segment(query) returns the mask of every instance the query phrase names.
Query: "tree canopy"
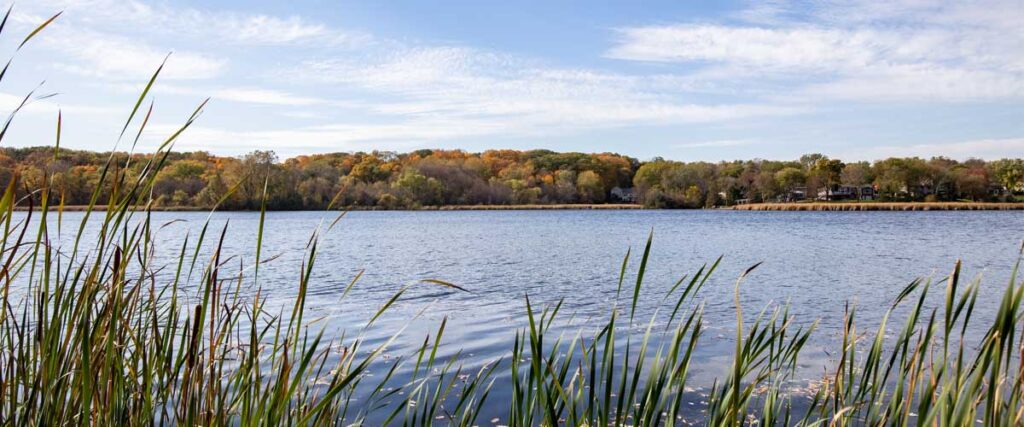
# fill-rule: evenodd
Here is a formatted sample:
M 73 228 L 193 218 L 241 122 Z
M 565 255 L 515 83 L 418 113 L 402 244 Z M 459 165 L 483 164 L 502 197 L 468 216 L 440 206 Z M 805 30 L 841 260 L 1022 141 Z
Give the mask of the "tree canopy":
M 646 162 L 614 153 L 560 153 L 547 150 L 491 150 L 475 153 L 458 150 L 421 150 L 405 153 L 384 151 L 303 155 L 281 161 L 273 151 L 255 151 L 240 157 L 215 156 L 205 152 L 171 152 L 152 189 L 156 204 L 167 207 L 210 207 L 219 202 L 222 209 L 259 209 L 266 183 L 268 209 L 322 209 L 327 207 L 402 208 L 449 205 L 569 204 L 638 202 L 650 207 L 693 208 L 729 205 L 742 201 L 752 202 L 785 200 L 798 188 L 811 195 L 828 194 L 840 185 L 873 187 L 882 200 L 1012 200 L 1024 191 L 1024 159 L 958 161 L 946 158 L 890 158 L 872 162 L 845 162 L 819 154 L 808 154 L 795 161 L 754 160 L 711 163 L 671 161 L 658 158 Z M 87 204 L 103 166 L 109 159 L 117 172 L 137 177 L 148 154 L 107 153 L 60 149 L 55 159 L 53 147 L 0 148 L 0 179 L 18 178 L 21 194 L 38 198 L 44 176 L 54 176 L 51 194 L 68 205 Z

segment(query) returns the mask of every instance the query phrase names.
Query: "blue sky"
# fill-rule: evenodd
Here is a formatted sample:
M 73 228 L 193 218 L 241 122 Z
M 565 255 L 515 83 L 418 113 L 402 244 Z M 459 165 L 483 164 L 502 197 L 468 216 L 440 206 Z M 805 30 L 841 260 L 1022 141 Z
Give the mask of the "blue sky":
M 0 108 L 11 110 L 23 95 L 44 81 L 37 93 L 58 95 L 34 101 L 17 116 L 6 145 L 52 145 L 57 111 L 64 112 L 63 147 L 110 150 L 138 93 L 166 54 L 173 51 L 152 95 L 155 113 L 137 151 L 151 150 L 177 127 L 205 97 L 213 98 L 200 119 L 174 147 L 234 156 L 256 149 L 272 149 L 282 157 L 318 152 L 458 148 L 474 151 L 497 148 L 623 153 L 645 159 L 657 156 L 680 160 L 785 159 L 816 151 L 850 160 L 870 160 L 896 155 L 999 158 L 1024 156 L 1024 7 L 1022 0 L 966 2 L 918 1 L 764 1 L 758 2 L 604 1 L 438 1 L 176 2 L 120 0 L 38 0 L 16 4 L 0 48 L 12 55 L 21 36 L 59 10 L 65 13 L 18 54 L 0 89 Z

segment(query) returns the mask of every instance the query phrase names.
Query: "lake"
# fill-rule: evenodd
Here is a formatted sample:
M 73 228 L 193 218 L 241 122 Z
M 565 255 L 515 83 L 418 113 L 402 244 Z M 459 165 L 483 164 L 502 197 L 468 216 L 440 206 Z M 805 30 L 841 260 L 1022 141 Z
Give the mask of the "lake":
M 616 289 L 623 256 L 632 247 L 620 308 L 628 304 L 644 244 L 653 229 L 653 242 L 634 329 L 642 329 L 650 318 L 665 320 L 664 295 L 679 278 L 724 255 L 721 265 L 701 292 L 707 326 L 693 372 L 694 384 L 706 386 L 724 374 L 735 324 L 733 285 L 744 269 L 762 262 L 741 285 L 742 308 L 749 313 L 788 303 L 798 325 L 820 321 L 804 366 L 809 379 L 829 361 L 825 350 L 838 340 L 846 303 L 856 305 L 863 326 L 878 321 L 904 286 L 919 276 L 942 280 L 961 258 L 965 277 L 983 276 L 977 312 L 983 318 L 991 317 L 1024 240 L 1024 211 L 952 212 L 769 212 L 649 210 L 593 211 L 555 211 L 397 211 L 351 212 L 328 231 L 337 213 L 309 212 L 275 212 L 267 214 L 262 259 L 257 285 L 275 308 L 286 309 L 296 293 L 305 250 L 313 232 L 320 229 L 315 267 L 308 293 L 308 319 L 320 319 L 313 328 L 325 328 L 328 338 L 357 332 L 366 320 L 400 288 L 410 288 L 364 337 L 371 345 L 381 343 L 401 327 L 407 328 L 387 352 L 393 356 L 407 356 L 447 317 L 448 323 L 441 358 L 461 352 L 465 366 L 474 369 L 508 355 L 515 330 L 525 325 L 525 296 L 536 306 L 552 305 L 564 299 L 560 325 L 565 332 L 586 331 L 592 318 L 604 318 L 616 303 Z M 212 215 L 210 236 L 227 226 L 223 248 L 228 270 L 253 263 L 259 213 L 231 212 Z M 194 243 L 209 214 L 188 212 L 153 212 L 153 224 L 167 224 L 156 232 L 158 257 L 168 263 L 176 259 L 186 235 Z M 67 241 L 81 218 L 81 213 L 65 213 L 61 240 Z M 420 281 L 424 279 L 440 279 L 467 289 L 468 293 Z M 251 268 L 244 282 L 248 293 L 255 293 Z M 361 270 L 363 275 L 343 300 L 342 293 Z M 207 236 L 201 260 L 212 251 L 212 237 Z M 508 373 L 499 370 L 499 382 Z

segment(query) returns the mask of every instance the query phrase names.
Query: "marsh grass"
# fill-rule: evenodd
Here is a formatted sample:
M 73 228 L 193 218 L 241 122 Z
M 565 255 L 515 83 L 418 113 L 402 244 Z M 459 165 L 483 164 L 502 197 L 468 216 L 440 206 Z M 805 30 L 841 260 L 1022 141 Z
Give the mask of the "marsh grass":
M 224 254 L 227 225 L 215 230 L 209 220 L 178 248 L 166 248 L 153 234 L 162 226 L 152 221 L 150 189 L 176 139 L 200 116 L 205 100 L 178 130 L 169 135 L 134 177 L 111 156 L 76 229 L 64 229 L 62 198 L 47 185 L 34 193 L 18 197 L 18 177 L 11 179 L 0 198 L 0 221 L 4 234 L 0 251 L 0 425 L 483 425 L 495 413 L 499 423 L 512 426 L 555 425 L 895 425 L 1022 425 L 1021 304 L 1024 292 L 1015 267 L 993 318 L 978 319 L 977 308 L 980 281 L 963 282 L 959 265 L 942 281 L 917 280 L 905 287 L 873 333 L 857 331 L 857 310 L 847 307 L 838 355 L 811 396 L 790 393 L 799 361 L 815 326 L 798 326 L 786 307 L 770 307 L 754 316 L 744 313 L 740 289 L 750 267 L 734 284 L 736 320 L 732 361 L 694 416 L 688 374 L 706 328 L 701 293 L 722 258 L 675 283 L 665 295 L 653 295 L 643 284 L 654 233 L 647 239 L 635 276 L 629 270 L 630 254 L 623 260 L 617 284 L 617 303 L 595 327 L 570 334 L 553 329 L 564 316 L 561 303 L 537 308 L 527 296 L 522 328 L 516 334 L 507 357 L 473 371 L 464 371 L 460 356 L 439 358 L 447 324 L 446 320 L 410 354 L 390 359 L 381 356 L 402 331 L 369 349 L 362 337 L 410 290 L 403 287 L 350 332 L 325 336 L 323 322 L 307 313 L 306 298 L 317 259 L 319 240 L 345 216 L 338 212 L 311 234 L 296 273 L 294 302 L 282 309 L 270 308 L 260 289 L 266 207 L 261 210 L 256 244 L 248 254 Z M 135 147 L 154 109 L 143 107 L 160 72 L 159 67 L 137 100 L 121 132 Z M 638 301 L 658 297 L 665 317 L 636 318 Z M 469 291 L 446 281 L 432 279 L 410 286 L 439 286 L 459 292 Z M 944 285 L 944 305 L 930 309 L 927 296 Z M 895 334 L 888 332 L 896 309 L 908 312 Z M 171 264 L 157 264 L 156 249 L 177 253 Z M 496 386 L 511 397 L 506 402 L 488 399 Z M 981 323 L 986 333 L 973 337 L 968 326 Z M 61 115 L 57 115 L 55 145 L 60 146 Z M 96 236 L 85 232 L 91 223 L 99 224 Z M 341 295 L 358 285 L 357 275 Z M 17 109 L 0 132 L 1 141 Z M 71 233 L 70 244 L 59 237 Z
M 761 211 L 969 211 L 992 210 L 1024 210 L 1024 203 L 1014 202 L 877 202 L 845 201 L 833 201 L 831 202 L 804 202 L 782 203 L 760 203 L 737 205 L 730 207 L 734 210 Z

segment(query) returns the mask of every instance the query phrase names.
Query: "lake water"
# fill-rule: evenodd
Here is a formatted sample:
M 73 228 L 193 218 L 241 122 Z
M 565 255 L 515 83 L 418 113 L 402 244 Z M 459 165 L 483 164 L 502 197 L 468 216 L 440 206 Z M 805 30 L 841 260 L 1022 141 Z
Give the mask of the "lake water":
M 412 287 L 366 336 L 370 344 L 379 343 L 403 325 L 409 329 L 388 351 L 394 355 L 408 355 L 446 316 L 449 322 L 442 357 L 461 351 L 468 367 L 477 367 L 508 354 L 515 329 L 523 326 L 526 294 L 536 306 L 564 300 L 563 317 L 577 327 L 587 328 L 587 318 L 606 316 L 615 302 L 617 279 L 624 254 L 633 248 L 625 286 L 632 284 L 649 231 L 655 234 L 637 317 L 647 322 L 668 290 L 679 278 L 724 255 L 724 260 L 702 292 L 708 327 L 694 370 L 695 383 L 708 385 L 713 377 L 723 377 L 735 315 L 732 293 L 736 277 L 750 265 L 763 262 L 741 285 L 743 309 L 755 312 L 767 306 L 789 303 L 798 323 L 820 322 L 812 347 L 824 350 L 838 339 L 845 303 L 856 304 L 863 325 L 878 320 L 905 284 L 918 277 L 945 278 L 957 259 L 962 259 L 965 277 L 984 276 L 977 315 L 991 317 L 1024 238 L 1024 212 L 777 212 L 626 210 L 618 211 L 474 211 L 352 212 L 320 235 L 316 265 L 309 290 L 309 318 L 324 317 L 328 336 L 339 336 L 342 330 L 353 331 L 402 286 Z M 260 268 L 259 284 L 271 301 L 285 307 L 295 295 L 305 247 L 315 229 L 326 230 L 336 214 L 318 212 L 268 212 L 263 257 L 272 260 Z M 211 218 L 214 231 L 227 224 L 224 254 L 239 256 L 232 262 L 252 263 L 259 213 L 218 213 Z M 187 233 L 194 240 L 207 217 L 207 213 L 154 212 L 154 224 L 169 223 L 157 232 L 159 256 L 171 262 Z M 417 281 L 430 278 L 451 282 L 469 290 L 464 293 Z M 825 353 L 812 349 L 807 368 L 818 373 Z M 80 213 L 65 213 L 65 234 L 80 221 Z M 365 273 L 344 301 L 341 293 L 361 270 Z

